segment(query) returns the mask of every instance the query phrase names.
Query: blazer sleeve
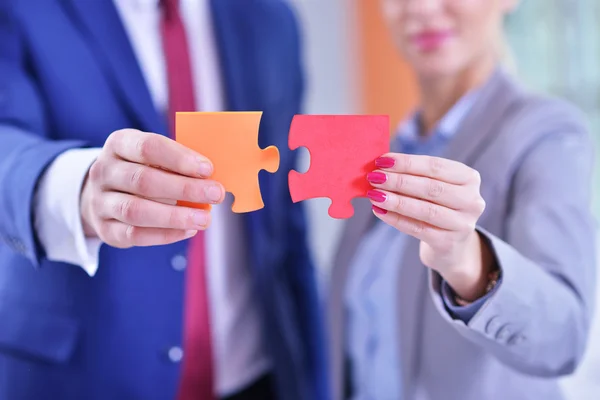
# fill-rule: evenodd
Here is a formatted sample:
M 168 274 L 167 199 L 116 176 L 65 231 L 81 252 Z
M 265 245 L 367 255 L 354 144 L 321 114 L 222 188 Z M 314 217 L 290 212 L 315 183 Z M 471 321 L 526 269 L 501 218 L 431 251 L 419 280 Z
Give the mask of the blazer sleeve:
M 25 256 L 35 265 L 38 266 L 43 256 L 43 250 L 37 241 L 33 227 L 32 206 L 37 183 L 45 170 L 55 157 L 68 149 L 81 146 L 79 141 L 54 141 L 49 139 L 43 101 L 37 89 L 35 79 L 31 73 L 33 66 L 27 56 L 25 42 L 14 6 L 17 3 L 13 0 L 0 0 L 0 240 L 17 252 Z
M 506 233 L 503 240 L 481 228 L 477 228 L 493 250 L 502 274 L 502 281 L 490 297 L 467 323 L 452 318 L 446 310 L 438 309 L 465 337 L 481 345 L 503 362 L 526 374 L 544 377 L 556 377 L 574 372 L 582 357 L 587 343 L 594 303 L 596 250 L 595 222 L 591 209 L 594 145 L 588 132 L 579 122 L 562 124 L 571 128 L 560 131 L 539 120 L 538 128 L 550 130 L 531 147 L 517 168 L 511 188 L 509 209 L 506 216 Z M 433 295 L 439 296 L 439 278 L 432 278 Z

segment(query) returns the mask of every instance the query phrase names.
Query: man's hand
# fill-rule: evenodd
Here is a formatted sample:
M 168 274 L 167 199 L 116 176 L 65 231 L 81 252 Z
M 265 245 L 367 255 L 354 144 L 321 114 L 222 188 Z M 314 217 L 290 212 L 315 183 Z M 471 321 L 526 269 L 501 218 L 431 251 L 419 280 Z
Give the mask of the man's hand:
M 212 174 L 213 168 L 209 160 L 176 142 L 161 135 L 127 129 L 116 131 L 109 136 L 100 155 L 91 167 L 81 194 L 81 217 L 86 236 L 98 237 L 104 242 L 115 247 L 149 246 L 173 243 L 194 236 L 198 230 L 205 230 L 210 225 L 210 212 L 177 206 L 176 201 L 181 200 L 198 203 L 215 204 L 223 201 L 225 192 L 221 184 L 207 179 Z

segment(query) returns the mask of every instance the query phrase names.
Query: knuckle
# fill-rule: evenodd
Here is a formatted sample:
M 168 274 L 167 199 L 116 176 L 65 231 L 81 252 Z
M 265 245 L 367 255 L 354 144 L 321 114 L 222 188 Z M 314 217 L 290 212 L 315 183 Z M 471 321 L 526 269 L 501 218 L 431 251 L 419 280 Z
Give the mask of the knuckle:
M 445 185 L 441 182 L 435 180 L 431 180 L 428 187 L 428 191 L 427 193 L 430 198 L 436 198 L 441 196 L 445 191 Z
M 430 203 L 425 206 L 424 215 L 425 217 L 428 222 L 434 222 L 437 217 L 439 213 L 439 208 L 435 205 Z
M 130 129 L 120 129 L 115 131 L 110 134 L 105 142 L 104 147 L 113 152 L 118 148 L 125 139 Z
M 182 210 L 176 207 L 172 207 L 168 212 L 167 223 L 170 228 L 176 228 L 185 229 L 187 225 L 187 219 L 182 214 Z
M 101 195 L 95 194 L 97 193 L 93 193 L 90 197 L 90 204 L 95 215 L 96 214 L 101 214 L 105 211 L 103 209 L 104 207 L 104 203 L 102 198 Z
M 394 186 L 396 191 L 401 191 L 406 187 L 407 183 L 407 179 L 405 175 L 397 174 L 395 174 L 396 177 L 395 184 Z
M 117 214 L 121 217 L 123 221 L 130 221 L 134 220 L 137 216 L 139 207 L 136 200 L 132 198 L 127 199 L 122 201 L 118 204 L 118 209 Z
M 403 171 L 411 171 L 412 165 L 412 159 L 413 158 L 408 155 L 404 154 L 399 157 L 397 161 L 400 165 Z
M 395 202 L 395 208 L 398 210 L 402 210 L 406 208 L 406 206 L 407 202 L 405 197 L 398 195 L 399 196 L 394 196 L 392 197 L 396 199 Z
M 471 175 L 472 173 L 471 180 L 472 182 L 479 186 L 481 183 L 481 175 L 479 172 L 479 171 L 473 169 Z
M 198 189 L 198 185 L 194 184 L 196 183 L 194 182 L 187 181 L 182 184 L 181 189 L 181 193 L 182 199 L 184 199 L 194 201 L 201 201 L 203 200 L 200 195 L 200 191 Z
M 141 160 L 146 160 L 150 159 L 153 154 L 155 154 L 158 146 L 158 141 L 153 136 L 147 135 L 149 136 L 144 136 L 137 140 L 135 145 L 137 154 L 138 154 Z
M 479 214 L 482 214 L 485 210 L 487 205 L 485 200 L 480 196 L 478 196 L 475 202 L 476 209 Z
M 103 181 L 105 174 L 105 169 L 104 162 L 99 159 L 97 159 L 97 160 L 93 162 L 88 172 L 88 178 L 91 182 L 95 183 L 99 183 Z
M 414 222 L 410 228 L 413 235 L 417 235 L 418 236 L 424 233 L 425 233 L 426 227 L 424 223 L 422 222 Z
M 438 176 L 444 169 L 444 163 L 441 158 L 437 157 L 430 157 L 429 159 L 429 163 L 430 169 L 432 173 L 434 176 Z
M 122 132 L 121 130 L 117 130 L 117 131 L 112 132 L 108 137 L 105 142 L 104 147 L 110 150 L 114 150 L 117 144 L 122 136 Z
M 129 225 L 125 228 L 124 233 L 124 238 L 126 242 L 127 243 L 131 244 L 135 243 L 135 241 L 138 235 L 139 230 L 134 226 L 133 225 Z
M 149 188 L 148 179 L 148 172 L 146 168 L 142 166 L 135 168 L 129 179 L 131 179 L 129 183 L 131 188 L 138 193 L 145 194 Z

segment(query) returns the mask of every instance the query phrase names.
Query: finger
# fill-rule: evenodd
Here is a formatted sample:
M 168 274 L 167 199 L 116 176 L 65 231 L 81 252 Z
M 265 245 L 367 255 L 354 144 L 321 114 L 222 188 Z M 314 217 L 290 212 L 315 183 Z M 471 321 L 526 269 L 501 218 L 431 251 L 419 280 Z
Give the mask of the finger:
M 465 219 L 460 212 L 440 205 L 423 200 L 380 190 L 372 190 L 367 192 L 372 204 L 386 210 L 394 212 L 406 217 L 413 219 L 444 230 L 458 230 L 467 229 Z
M 102 203 L 102 208 L 99 212 L 101 218 L 108 219 L 114 219 L 129 225 L 140 227 L 173 229 L 186 230 L 204 230 L 210 225 L 211 217 L 208 211 L 164 204 L 147 199 L 134 196 L 129 194 L 116 192 L 109 192 L 104 195 Z
M 380 168 L 389 171 L 404 174 L 414 175 L 427 177 L 453 184 L 459 185 L 463 185 L 471 183 L 478 183 L 480 179 L 479 173 L 475 170 L 459 162 L 439 157 L 423 155 L 416 155 L 397 153 L 389 153 L 376 160 L 376 165 Z
M 105 145 L 120 158 L 136 163 L 156 166 L 183 175 L 194 177 L 207 177 L 211 175 L 213 171 L 212 163 L 205 157 L 173 140 L 158 134 L 143 132 L 136 130 L 127 129 L 118 131 L 110 135 Z
M 161 203 L 171 205 L 176 205 L 178 201 L 176 200 L 171 199 L 155 198 L 149 198 L 149 200 L 155 201 Z
M 427 177 L 377 170 L 368 174 L 367 178 L 374 187 L 396 193 L 412 197 L 421 199 L 453 209 L 457 210 L 466 207 L 468 202 L 463 194 L 465 186 L 460 186 Z
M 122 248 L 126 248 L 136 246 L 148 246 L 172 244 L 182 240 L 188 239 L 197 234 L 197 230 L 183 230 L 171 229 L 151 228 L 132 226 L 116 220 L 108 220 L 103 222 L 102 231 L 104 241 L 115 247 Z
M 377 206 L 373 206 L 373 212 L 376 217 L 391 226 L 404 233 L 412 236 L 427 243 L 434 243 L 442 238 L 448 232 L 438 228 L 437 228 L 424 222 L 402 215 L 398 213 L 386 210 Z
M 205 204 L 214 204 L 222 202 L 225 196 L 225 191 L 221 184 L 212 180 L 187 177 L 164 170 L 121 160 L 107 169 L 104 186 L 105 188 L 150 198 L 157 198 L 187 201 Z

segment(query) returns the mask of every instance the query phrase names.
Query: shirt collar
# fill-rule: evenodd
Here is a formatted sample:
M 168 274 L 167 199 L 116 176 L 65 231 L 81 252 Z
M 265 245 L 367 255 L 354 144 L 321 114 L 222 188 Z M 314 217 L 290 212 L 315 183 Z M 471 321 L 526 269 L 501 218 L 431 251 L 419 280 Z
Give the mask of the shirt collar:
M 461 97 L 457 103 L 448 111 L 433 129 L 433 136 L 440 136 L 446 139 L 452 138 L 457 132 L 461 124 L 473 106 L 478 96 L 479 90 L 474 90 Z M 399 128 L 397 135 L 399 140 L 403 142 L 413 143 L 419 141 L 421 129 L 420 116 L 420 110 L 412 114 L 410 118 L 402 123 Z

